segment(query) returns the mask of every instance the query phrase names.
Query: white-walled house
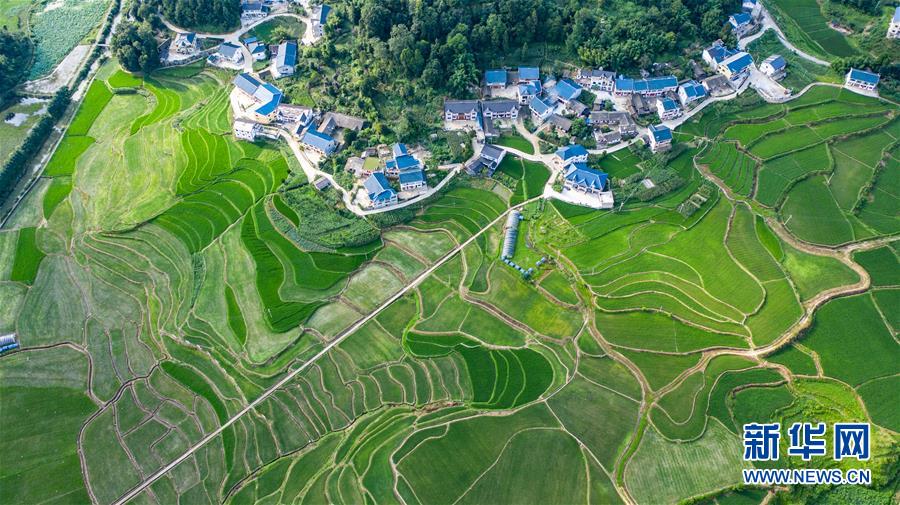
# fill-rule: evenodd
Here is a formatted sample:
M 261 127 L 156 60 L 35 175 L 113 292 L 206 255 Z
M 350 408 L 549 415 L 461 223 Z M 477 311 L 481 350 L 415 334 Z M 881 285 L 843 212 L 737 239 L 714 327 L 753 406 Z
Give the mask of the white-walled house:
M 776 80 L 782 79 L 786 73 L 786 61 L 781 55 L 774 54 L 765 59 L 760 66 L 760 71 L 766 75 Z
M 895 39 L 900 38 L 900 6 L 896 6 L 895 10 L 887 31 L 887 38 Z
M 237 139 L 246 140 L 251 142 L 255 141 L 256 137 L 261 130 L 261 125 L 254 122 L 236 119 L 233 124 L 233 131 L 234 135 Z
M 845 77 L 845 87 L 849 88 L 858 89 L 864 91 L 875 91 L 880 80 L 880 75 L 875 73 L 853 68 L 851 68 Z
M 657 112 L 661 121 L 664 121 L 676 118 L 682 115 L 682 109 L 676 101 L 667 97 L 657 100 Z
M 708 96 L 708 91 L 704 86 L 696 81 L 692 80 L 679 86 L 678 93 L 679 100 L 682 106 L 686 106 L 690 103 L 700 100 Z
M 298 52 L 298 46 L 296 41 L 284 41 L 279 44 L 276 56 L 271 69 L 273 76 L 277 79 L 294 74 L 297 62 Z
M 652 125 L 648 127 L 648 134 L 651 151 L 656 152 L 667 150 L 672 146 L 673 136 L 671 130 L 664 125 Z
M 176 52 L 180 54 L 191 54 L 198 50 L 199 48 L 198 40 L 195 32 L 178 33 L 172 44 Z

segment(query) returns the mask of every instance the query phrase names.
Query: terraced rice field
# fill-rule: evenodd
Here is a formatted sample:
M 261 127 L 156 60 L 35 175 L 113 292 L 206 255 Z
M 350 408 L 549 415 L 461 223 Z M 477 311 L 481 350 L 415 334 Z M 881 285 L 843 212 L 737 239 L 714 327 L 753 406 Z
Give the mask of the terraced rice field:
M 830 27 L 822 11 L 822 7 L 814 0 L 774 0 L 774 4 L 779 14 L 779 20 L 788 22 L 791 27 L 788 31 L 788 35 L 792 42 L 802 47 L 811 49 L 813 53 L 826 56 L 847 57 L 857 54 L 857 50 L 849 43 L 844 35 Z
M 698 159 L 698 163 L 707 165 L 712 173 L 718 177 L 736 193 L 742 195 L 747 196 L 751 193 L 756 169 L 756 163 L 752 158 L 737 150 L 734 143 L 717 143 L 710 146 L 702 157 Z
M 887 171 L 888 177 L 875 176 L 877 166 L 883 163 L 892 167 L 898 163 L 888 152 L 897 140 L 896 108 L 886 103 L 829 87 L 817 87 L 785 105 L 783 109 L 749 122 L 734 118 L 731 124 L 723 124 L 720 133 L 724 139 L 738 143 L 749 155 L 760 160 L 755 191 L 751 194 L 738 192 L 734 171 L 727 172 L 720 166 L 730 164 L 721 142 L 706 151 L 698 163 L 706 163 L 714 173 L 725 175 L 724 181 L 738 193 L 751 196 L 760 203 L 778 210 L 790 231 L 802 239 L 817 243 L 834 245 L 900 231 L 900 222 L 887 209 L 896 203 L 891 189 L 896 171 Z

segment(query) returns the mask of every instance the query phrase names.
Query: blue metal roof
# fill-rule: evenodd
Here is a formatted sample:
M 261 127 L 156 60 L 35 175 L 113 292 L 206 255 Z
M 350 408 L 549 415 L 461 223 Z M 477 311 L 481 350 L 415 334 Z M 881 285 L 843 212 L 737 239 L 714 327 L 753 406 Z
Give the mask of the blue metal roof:
M 664 111 L 668 111 L 675 110 L 679 108 L 676 102 L 670 98 L 666 97 L 661 100 L 662 105 Z
M 601 191 L 605 189 L 607 184 L 608 175 L 601 171 L 589 168 L 585 163 L 573 163 L 568 168 L 564 175 L 566 180 L 580 186 L 586 186 L 593 189 Z
M 330 6 L 326 5 L 323 4 L 320 12 L 319 19 L 319 24 L 322 25 L 326 24 L 328 15 L 330 14 L 331 8 Z
M 396 157 L 394 161 L 397 168 L 402 171 L 408 169 L 421 166 L 420 162 L 414 157 L 407 154 Z
M 258 42 L 258 38 L 256 37 L 251 36 L 243 39 L 243 42 L 246 44 L 250 44 L 256 42 Z
M 407 147 L 402 143 L 395 143 L 392 148 L 393 156 L 396 157 L 408 154 Z
M 582 145 L 578 144 L 571 144 L 566 146 L 565 146 L 558 149 L 555 154 L 563 160 L 565 161 L 576 157 L 588 155 L 588 151 Z
M 537 95 L 540 91 L 540 86 L 538 81 L 533 81 L 526 84 L 522 84 L 518 85 L 518 90 L 520 95 L 527 96 L 532 96 Z
M 786 61 L 782 56 L 778 55 L 772 55 L 764 61 L 767 62 L 771 65 L 774 70 L 780 70 L 786 67 Z
M 271 84 L 267 83 L 262 83 L 260 87 L 257 88 L 256 93 L 254 93 L 255 98 L 263 102 L 255 111 L 257 113 L 263 115 L 269 115 L 279 106 L 283 95 L 280 90 Z
M 854 80 L 861 81 L 870 84 L 877 84 L 881 77 L 877 74 L 859 69 L 851 68 L 850 72 L 850 78 Z
M 276 65 L 280 67 L 283 66 L 295 67 L 297 60 L 297 41 L 284 41 L 279 46 L 278 53 L 276 59 Z
M 737 73 L 742 71 L 750 66 L 753 62 L 751 55 L 747 53 L 738 53 L 735 58 L 728 62 L 725 66 L 733 73 Z
M 252 54 L 265 53 L 266 49 L 265 45 L 261 44 L 256 44 L 251 51 Z
M 684 90 L 686 96 L 690 99 L 702 98 L 707 95 L 707 91 L 701 84 L 693 80 L 681 85 Z
M 335 148 L 335 140 L 330 136 L 324 133 L 318 131 L 313 128 L 309 128 L 304 135 L 302 139 L 303 143 L 314 147 L 322 151 L 327 154 L 331 154 Z
M 392 199 L 397 193 L 391 188 L 385 175 L 381 172 L 375 172 L 364 181 L 363 185 L 366 190 L 370 200 L 374 202 L 379 201 L 386 201 Z
M 552 106 L 540 98 L 536 97 L 531 101 L 530 106 L 537 114 L 542 115 L 551 110 Z
M 405 184 L 425 181 L 425 176 L 423 170 L 410 170 L 399 174 L 399 181 L 401 184 Z
M 539 80 L 540 78 L 539 68 L 535 67 L 519 67 L 518 72 L 519 76 L 519 80 Z
M 507 81 L 507 74 L 506 70 L 498 69 L 500 70 L 489 70 L 485 72 L 485 80 L 487 85 L 505 85 Z
M 723 45 L 717 42 L 705 50 L 705 51 L 709 53 L 713 60 L 716 64 L 720 63 L 737 52 L 733 50 L 730 50 Z
M 742 25 L 749 24 L 752 20 L 752 16 L 746 12 L 730 15 L 729 21 L 733 27 L 738 27 Z
M 260 82 L 248 73 L 241 73 L 234 78 L 233 82 L 236 87 L 249 94 L 254 94 L 256 90 L 259 86 Z
M 677 79 L 673 76 L 666 76 L 643 79 L 633 79 L 620 76 L 615 80 L 615 87 L 617 90 L 634 92 L 655 91 L 677 87 Z
M 670 140 L 673 138 L 672 133 L 670 129 L 664 125 L 651 125 L 649 129 L 653 137 L 656 142 L 660 142 Z
M 891 21 L 896 23 L 900 22 L 900 6 L 896 6 L 894 14 Z
M 569 79 L 562 79 L 556 83 L 555 89 L 559 97 L 564 100 L 567 101 L 573 100 L 579 94 L 583 87 Z

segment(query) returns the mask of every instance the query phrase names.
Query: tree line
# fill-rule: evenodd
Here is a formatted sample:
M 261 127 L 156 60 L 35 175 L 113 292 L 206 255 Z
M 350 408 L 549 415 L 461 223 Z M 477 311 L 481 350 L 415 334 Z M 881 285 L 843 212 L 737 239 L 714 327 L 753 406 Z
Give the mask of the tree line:
M 26 171 L 29 163 L 42 147 L 52 131 L 56 121 L 63 116 L 70 101 L 70 93 L 68 88 L 62 87 L 54 96 L 48 105 L 48 114 L 41 118 L 29 133 L 25 140 L 13 153 L 0 169 L 0 201 L 4 201 L 15 189 L 17 184 Z
M 14 88 L 23 82 L 29 71 L 31 60 L 31 41 L 25 34 L 18 32 L 10 32 L 5 26 L 0 31 L 0 104 L 4 103 L 12 97 Z

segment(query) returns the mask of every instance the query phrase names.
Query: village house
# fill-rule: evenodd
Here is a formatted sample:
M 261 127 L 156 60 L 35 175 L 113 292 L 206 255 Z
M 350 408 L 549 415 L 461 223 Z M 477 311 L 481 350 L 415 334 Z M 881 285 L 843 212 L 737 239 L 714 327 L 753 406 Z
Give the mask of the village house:
M 606 71 L 602 69 L 580 69 L 579 79 L 591 88 L 601 91 L 613 92 L 615 85 L 615 73 L 611 71 Z
M 717 40 L 710 46 L 703 51 L 702 56 L 703 61 L 711 68 L 717 71 L 720 63 L 737 52 L 728 49 L 721 40 Z
M 258 1 L 241 1 L 241 19 L 243 23 L 248 23 L 267 16 L 269 12 L 269 7 L 262 2 Z
M 742 11 L 749 13 L 753 19 L 759 19 L 761 12 L 762 7 L 758 0 L 742 0 Z
M 254 61 L 264 61 L 267 57 L 267 52 L 266 45 L 258 40 L 256 37 L 246 37 L 243 41 Z
M 592 133 L 597 144 L 597 148 L 601 148 L 611 146 L 617 144 L 622 141 L 622 134 L 618 131 L 610 131 L 605 133 L 601 130 L 597 129 Z
M 633 95 L 637 94 L 646 97 L 654 97 L 663 95 L 669 92 L 674 92 L 678 85 L 676 76 L 666 76 L 643 79 L 632 79 L 621 76 L 615 80 L 614 89 L 615 94 L 620 96 Z
M 243 55 L 240 46 L 228 42 L 224 42 L 218 47 L 217 53 L 221 58 L 235 64 L 238 64 L 243 61 Z
M 663 97 L 657 101 L 657 113 L 661 121 L 671 120 L 682 115 L 682 110 L 677 101 L 667 97 Z
M 589 154 L 586 148 L 579 144 L 572 144 L 558 148 L 554 155 L 554 160 L 558 166 L 566 166 L 572 163 L 587 162 Z
M 641 94 L 636 93 L 631 95 L 626 105 L 627 110 L 632 114 L 638 116 L 646 115 L 651 113 L 651 109 L 648 100 Z
M 184 33 L 178 33 L 172 44 L 172 46 L 178 54 L 192 54 L 199 49 L 199 42 L 194 32 L 188 32 Z
M 405 144 L 399 143 L 393 145 L 392 150 L 392 158 L 385 162 L 386 170 L 387 175 L 397 176 L 405 172 L 414 171 L 421 171 L 424 167 L 423 163 L 409 153 Z
M 475 100 L 446 100 L 444 103 L 444 117 L 446 121 L 475 121 L 477 117 L 479 102 Z
M 519 105 L 515 100 L 491 100 L 482 102 L 482 111 L 485 118 L 489 120 L 498 119 L 515 119 L 518 117 Z
M 401 191 L 410 191 L 422 188 L 427 188 L 427 184 L 425 174 L 423 170 L 419 169 L 420 170 L 411 170 L 399 173 L 398 179 Z
M 534 121 L 541 124 L 554 114 L 554 106 L 546 100 L 536 96 L 530 103 L 529 106 Z
M 569 164 L 564 174 L 563 188 L 589 194 L 598 194 L 603 192 L 607 189 L 608 175 L 601 171 L 589 168 L 585 162 L 576 162 Z
M 289 76 L 294 74 L 297 62 L 298 46 L 296 41 L 283 41 L 278 46 L 277 53 L 271 68 L 272 75 L 277 79 L 284 77 Z
M 236 119 L 233 124 L 233 130 L 234 136 L 238 139 L 254 142 L 261 129 L 261 125 L 254 122 Z
M 598 138 L 598 131 L 601 135 L 603 127 L 611 128 L 615 126 L 618 133 L 623 137 L 631 137 L 637 134 L 637 125 L 628 113 L 620 111 L 592 111 L 588 117 L 587 121 L 595 130 L 595 138 Z M 608 137 L 611 139 L 615 137 Z
M 479 102 L 476 123 L 476 132 L 480 134 L 485 139 L 492 139 L 500 136 L 500 132 L 496 127 L 493 119 L 485 117 L 483 110 L 483 104 Z
M 896 6 L 895 10 L 887 31 L 887 38 L 895 39 L 900 38 L 900 6 Z
M 654 152 L 659 152 L 667 150 L 671 148 L 673 137 L 671 130 L 664 125 L 650 125 L 648 128 L 648 133 L 651 151 Z
M 331 7 L 323 4 L 323 5 L 314 8 L 312 14 L 311 19 L 312 29 L 314 37 L 319 38 L 323 36 L 324 32 L 324 26 L 326 25 L 328 17 L 331 11 Z
M 690 103 L 701 100 L 707 96 L 707 91 L 705 87 L 696 81 L 692 80 L 679 86 L 678 93 L 679 100 L 682 106 L 686 106 Z
M 374 172 L 364 181 L 363 185 L 368 201 L 368 206 L 373 209 L 381 208 L 397 204 L 398 198 L 396 191 L 390 187 L 389 183 L 384 173 L 380 172 Z
M 719 73 L 726 77 L 734 84 L 738 86 L 749 76 L 753 61 L 751 55 L 745 52 L 737 52 L 727 58 L 719 64 Z
M 492 89 L 501 89 L 505 87 L 507 83 L 507 71 L 504 69 L 498 69 L 496 70 L 489 70 L 485 72 L 485 82 L 486 86 Z
M 577 99 L 580 95 L 583 89 L 581 86 L 570 79 L 567 78 L 559 80 L 550 90 L 549 95 L 566 104 Z
M 540 81 L 533 81 L 523 84 L 518 84 L 517 89 L 517 94 L 518 100 L 521 105 L 525 105 L 529 104 L 531 100 L 538 96 L 542 90 Z
M 572 126 L 572 120 L 558 114 L 553 114 L 545 121 L 549 124 L 552 125 L 557 135 L 563 135 L 568 134 Z
M 702 84 L 706 89 L 710 96 L 720 96 L 732 94 L 734 91 L 731 85 L 731 81 L 721 74 L 717 74 L 707 78 L 702 81 Z
M 332 185 L 329 180 L 323 177 L 320 177 L 313 182 L 313 187 L 318 191 L 323 191 Z
M 517 75 L 517 82 L 521 84 L 532 83 L 530 82 L 540 81 L 540 72 L 538 67 L 519 67 Z
M 308 126 L 312 121 L 314 117 L 314 112 L 312 108 L 303 106 L 287 104 L 280 104 L 276 110 L 276 121 L 280 123 L 295 123 L 302 127 Z
M 737 13 L 730 16 L 728 21 L 735 36 L 735 37 L 739 39 L 750 33 L 754 27 L 754 20 L 750 13 L 746 12 L 740 12 L 742 13 Z
M 324 156 L 327 156 L 333 154 L 337 148 L 337 141 L 329 135 L 325 133 L 317 131 L 314 127 L 307 128 L 300 141 L 306 147 Z
M 487 177 L 492 176 L 494 172 L 500 164 L 505 156 L 506 150 L 491 144 L 487 144 L 482 147 L 479 157 L 466 164 L 466 171 L 471 175 L 480 175 L 486 172 Z
M 365 124 L 365 120 L 358 117 L 346 114 L 328 111 L 323 116 L 318 129 L 321 132 L 331 135 L 337 128 L 348 130 L 361 131 Z
M 233 82 L 238 89 L 253 100 L 253 104 L 244 112 L 248 112 L 258 121 L 266 123 L 273 121 L 277 118 L 277 110 L 281 102 L 283 95 L 279 89 L 268 83 L 261 82 L 248 73 L 242 73 L 235 77 Z
M 613 194 L 609 187 L 607 174 L 599 170 L 593 169 L 583 162 L 569 164 L 563 173 L 563 185 L 564 191 L 579 193 L 589 198 L 578 198 L 578 203 L 596 208 L 607 209 L 612 208 L 614 204 Z
M 775 80 L 780 80 L 784 78 L 786 73 L 786 61 L 781 55 L 773 54 L 764 60 L 760 66 L 760 71 Z
M 875 73 L 853 68 L 851 68 L 845 76 L 845 87 L 865 91 L 875 91 L 880 79 L 880 75 Z

